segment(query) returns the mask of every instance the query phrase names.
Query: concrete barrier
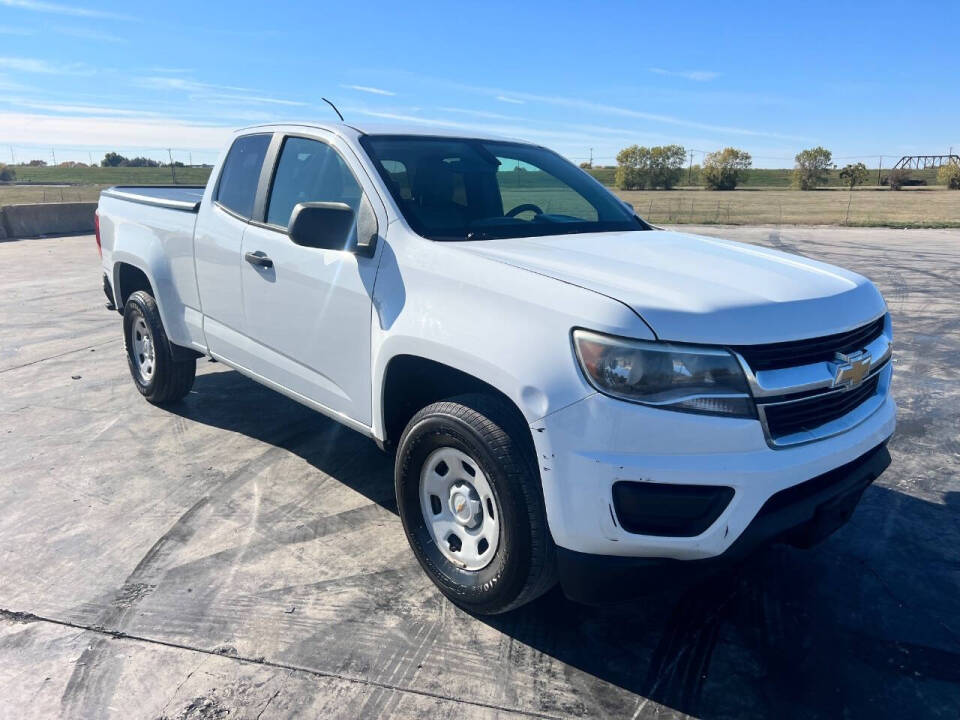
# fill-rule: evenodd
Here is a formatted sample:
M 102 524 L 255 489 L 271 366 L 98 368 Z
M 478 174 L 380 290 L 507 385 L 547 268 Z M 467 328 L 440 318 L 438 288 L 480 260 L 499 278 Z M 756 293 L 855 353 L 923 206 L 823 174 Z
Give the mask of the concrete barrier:
M 88 233 L 94 231 L 94 213 L 97 206 L 97 202 L 74 202 L 70 203 L 51 203 L 8 205 L 0 208 L 0 239 L 5 234 L 7 238 L 36 237 L 46 235 Z

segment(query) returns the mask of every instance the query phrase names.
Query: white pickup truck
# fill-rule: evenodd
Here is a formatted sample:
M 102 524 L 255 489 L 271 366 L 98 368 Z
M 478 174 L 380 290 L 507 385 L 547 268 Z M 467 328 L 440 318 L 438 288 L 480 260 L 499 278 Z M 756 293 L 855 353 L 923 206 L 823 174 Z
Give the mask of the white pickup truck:
M 749 245 L 655 229 L 590 176 L 541 145 L 499 139 L 343 124 L 276 124 L 236 131 L 205 188 L 115 187 L 100 196 L 97 234 L 109 307 L 120 310 L 130 370 L 137 389 L 156 405 L 181 401 L 192 388 L 197 357 L 208 356 L 372 438 L 396 456 L 394 481 L 402 526 L 423 569 L 447 596 L 474 613 L 498 613 L 532 600 L 557 583 L 574 599 L 600 600 L 636 579 L 654 585 L 685 570 L 721 567 L 774 540 L 810 546 L 844 524 L 867 486 L 890 464 L 886 444 L 896 425 L 891 383 L 891 321 L 881 294 L 865 277 L 819 262 Z

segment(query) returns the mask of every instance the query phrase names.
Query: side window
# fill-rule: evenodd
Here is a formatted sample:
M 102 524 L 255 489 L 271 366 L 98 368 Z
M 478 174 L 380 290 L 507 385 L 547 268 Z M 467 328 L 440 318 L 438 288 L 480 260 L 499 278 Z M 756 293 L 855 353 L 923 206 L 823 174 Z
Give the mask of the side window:
M 274 177 L 270 194 L 266 220 L 268 224 L 287 227 L 295 205 L 304 202 L 345 202 L 355 211 L 359 210 L 362 194 L 362 190 L 349 168 L 335 150 L 323 142 L 290 136 L 284 143 Z
M 271 138 L 271 134 L 257 134 L 238 138 L 231 147 L 223 166 L 219 182 L 216 199 L 219 203 L 240 215 L 247 218 L 251 217 L 261 169 Z

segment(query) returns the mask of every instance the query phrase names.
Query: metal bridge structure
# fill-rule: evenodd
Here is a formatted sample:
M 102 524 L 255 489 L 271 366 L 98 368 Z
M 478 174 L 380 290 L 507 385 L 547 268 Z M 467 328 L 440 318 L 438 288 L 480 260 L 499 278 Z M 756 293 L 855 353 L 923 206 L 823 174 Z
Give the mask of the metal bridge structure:
M 904 156 L 893 166 L 893 169 L 917 169 L 938 168 L 944 165 L 953 164 L 960 165 L 960 155 L 952 154 L 947 154 L 943 155 L 926 155 Z

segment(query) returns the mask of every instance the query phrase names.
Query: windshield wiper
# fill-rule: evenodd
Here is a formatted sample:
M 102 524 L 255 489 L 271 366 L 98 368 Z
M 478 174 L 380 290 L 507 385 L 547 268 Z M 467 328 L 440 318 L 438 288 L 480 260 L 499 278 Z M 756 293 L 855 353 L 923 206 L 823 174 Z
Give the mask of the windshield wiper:
M 469 241 L 476 240 L 486 240 L 497 239 L 497 237 L 489 233 L 481 231 L 471 231 L 466 234 L 465 239 Z

